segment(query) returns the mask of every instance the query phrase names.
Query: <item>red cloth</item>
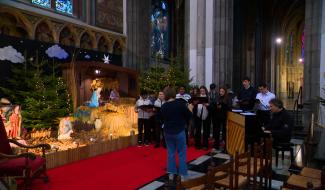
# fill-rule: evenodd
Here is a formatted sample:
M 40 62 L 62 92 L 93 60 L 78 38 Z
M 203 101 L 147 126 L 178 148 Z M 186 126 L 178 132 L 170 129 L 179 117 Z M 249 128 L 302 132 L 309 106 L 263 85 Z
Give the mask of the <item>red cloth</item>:
M 22 176 L 25 168 L 26 168 L 26 158 L 18 158 L 16 159 L 12 159 L 1 161 L 0 162 L 0 176 L 6 175 L 11 176 Z M 31 169 L 32 173 L 42 166 L 45 162 L 45 160 L 41 157 L 39 156 L 35 156 L 37 157 L 33 160 L 29 159 L 28 162 L 28 164 Z
M 13 153 L 9 143 L 5 128 L 3 123 L 1 119 L 0 124 L 0 152 L 4 154 L 12 155 Z

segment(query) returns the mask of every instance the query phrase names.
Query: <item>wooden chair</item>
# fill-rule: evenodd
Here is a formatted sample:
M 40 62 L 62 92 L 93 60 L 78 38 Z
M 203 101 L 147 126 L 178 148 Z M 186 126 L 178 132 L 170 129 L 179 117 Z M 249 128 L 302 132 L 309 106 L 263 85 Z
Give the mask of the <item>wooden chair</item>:
M 234 166 L 235 178 L 234 180 L 235 184 L 234 183 L 235 189 L 246 187 L 250 183 L 251 169 L 251 153 L 249 150 L 248 152 L 240 154 L 237 151 L 235 154 L 235 162 Z
M 37 178 L 42 177 L 45 182 L 48 182 L 48 177 L 46 173 L 46 169 L 45 150 L 50 149 L 50 145 L 46 144 L 41 144 L 33 146 L 28 146 L 21 144 L 15 140 L 11 139 L 8 139 L 6 133 L 5 128 L 2 121 L 0 121 L 0 178 L 8 177 L 12 177 L 16 179 L 23 179 L 24 183 L 26 189 L 30 189 L 33 178 Z M 10 142 L 20 147 L 26 149 L 26 153 L 24 153 L 17 155 L 13 154 L 13 152 L 10 146 Z M 28 153 L 28 149 L 33 148 L 42 148 L 42 156 L 37 156 L 31 153 Z
M 253 189 L 260 189 L 262 184 L 263 184 L 263 178 L 262 169 L 264 168 L 264 164 L 265 164 L 263 152 L 264 150 L 264 144 L 259 145 L 256 143 L 254 143 L 253 152 L 253 158 L 251 161 L 251 166 L 252 172 L 251 172 L 253 180 Z M 257 177 L 261 178 L 259 182 L 257 182 Z
M 208 184 L 208 178 L 206 173 L 205 175 L 195 178 L 182 181 L 180 176 L 177 176 L 176 181 L 176 190 L 190 189 L 191 190 L 204 190 L 209 189 Z
M 229 190 L 233 190 L 234 188 L 234 163 L 233 158 L 230 158 L 230 160 L 223 164 L 218 166 L 213 167 L 209 167 L 208 172 L 208 184 L 210 184 L 213 190 L 214 189 L 221 187 L 228 188 Z
M 264 176 L 265 182 L 265 187 L 271 189 L 272 177 L 272 137 L 267 137 L 269 138 L 265 138 L 263 155 L 264 159 L 264 164 L 262 170 Z
M 278 165 L 278 160 L 279 152 L 282 152 L 282 163 L 284 160 L 284 152 L 288 151 L 290 152 L 290 156 L 291 164 L 295 163 L 294 162 L 293 146 L 295 146 L 291 143 L 280 143 L 274 147 L 273 148 L 275 149 L 276 163 L 276 168 Z

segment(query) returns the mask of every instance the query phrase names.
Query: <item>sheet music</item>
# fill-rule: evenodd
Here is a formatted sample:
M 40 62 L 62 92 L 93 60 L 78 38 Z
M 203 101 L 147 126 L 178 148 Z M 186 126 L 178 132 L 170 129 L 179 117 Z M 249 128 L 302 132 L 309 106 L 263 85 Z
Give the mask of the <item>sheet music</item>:
M 219 153 L 213 156 L 213 157 L 217 158 L 226 159 L 226 160 L 230 159 L 230 155 L 222 153 Z

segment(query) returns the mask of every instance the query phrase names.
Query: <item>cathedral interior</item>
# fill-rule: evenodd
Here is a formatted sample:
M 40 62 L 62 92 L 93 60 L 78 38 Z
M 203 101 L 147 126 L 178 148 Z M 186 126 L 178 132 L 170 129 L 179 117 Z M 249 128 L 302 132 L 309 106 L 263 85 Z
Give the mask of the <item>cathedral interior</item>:
M 249 77 L 252 85 L 257 88 L 258 84 L 266 83 L 270 91 L 283 101 L 285 107 L 294 119 L 293 138 L 302 143 L 295 144 L 296 160 L 299 167 L 306 166 L 319 168 L 325 164 L 325 49 L 325 0 L 124 0 L 0 0 L 0 98 L 7 96 L 3 88 L 8 88 L 8 79 L 16 73 L 11 71 L 12 66 L 27 61 L 46 60 L 50 66 L 44 71 L 50 73 L 54 62 L 60 64 L 60 73 L 65 79 L 70 80 L 72 63 L 80 64 L 75 68 L 76 98 L 77 106 L 82 106 L 93 94 L 89 89 L 94 78 L 104 78 L 109 84 L 119 81 L 120 96 L 137 98 L 140 92 L 141 82 L 139 78 L 150 69 L 159 66 L 167 70 L 176 58 L 180 64 L 180 72 L 186 72 L 191 86 L 210 86 L 213 82 L 218 87 L 226 85 L 236 93 L 242 88 L 242 78 Z M 276 171 L 277 176 L 289 176 L 290 163 L 285 163 L 282 168 Z M 103 96 L 109 98 L 109 93 L 104 88 Z M 115 87 L 108 85 L 110 90 Z

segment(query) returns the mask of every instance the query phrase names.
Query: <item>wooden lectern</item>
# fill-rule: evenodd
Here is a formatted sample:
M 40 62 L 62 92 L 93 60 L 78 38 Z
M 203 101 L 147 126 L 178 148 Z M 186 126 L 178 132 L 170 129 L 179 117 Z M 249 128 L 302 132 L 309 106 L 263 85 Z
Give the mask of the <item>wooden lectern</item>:
M 247 149 L 247 145 L 249 144 L 253 144 L 254 142 L 258 142 L 262 134 L 262 129 L 258 125 L 257 119 L 255 114 L 246 113 L 240 114 L 242 113 L 228 112 L 227 121 L 227 132 L 226 145 L 228 154 L 234 155 L 237 150 L 240 153 L 244 153 Z

